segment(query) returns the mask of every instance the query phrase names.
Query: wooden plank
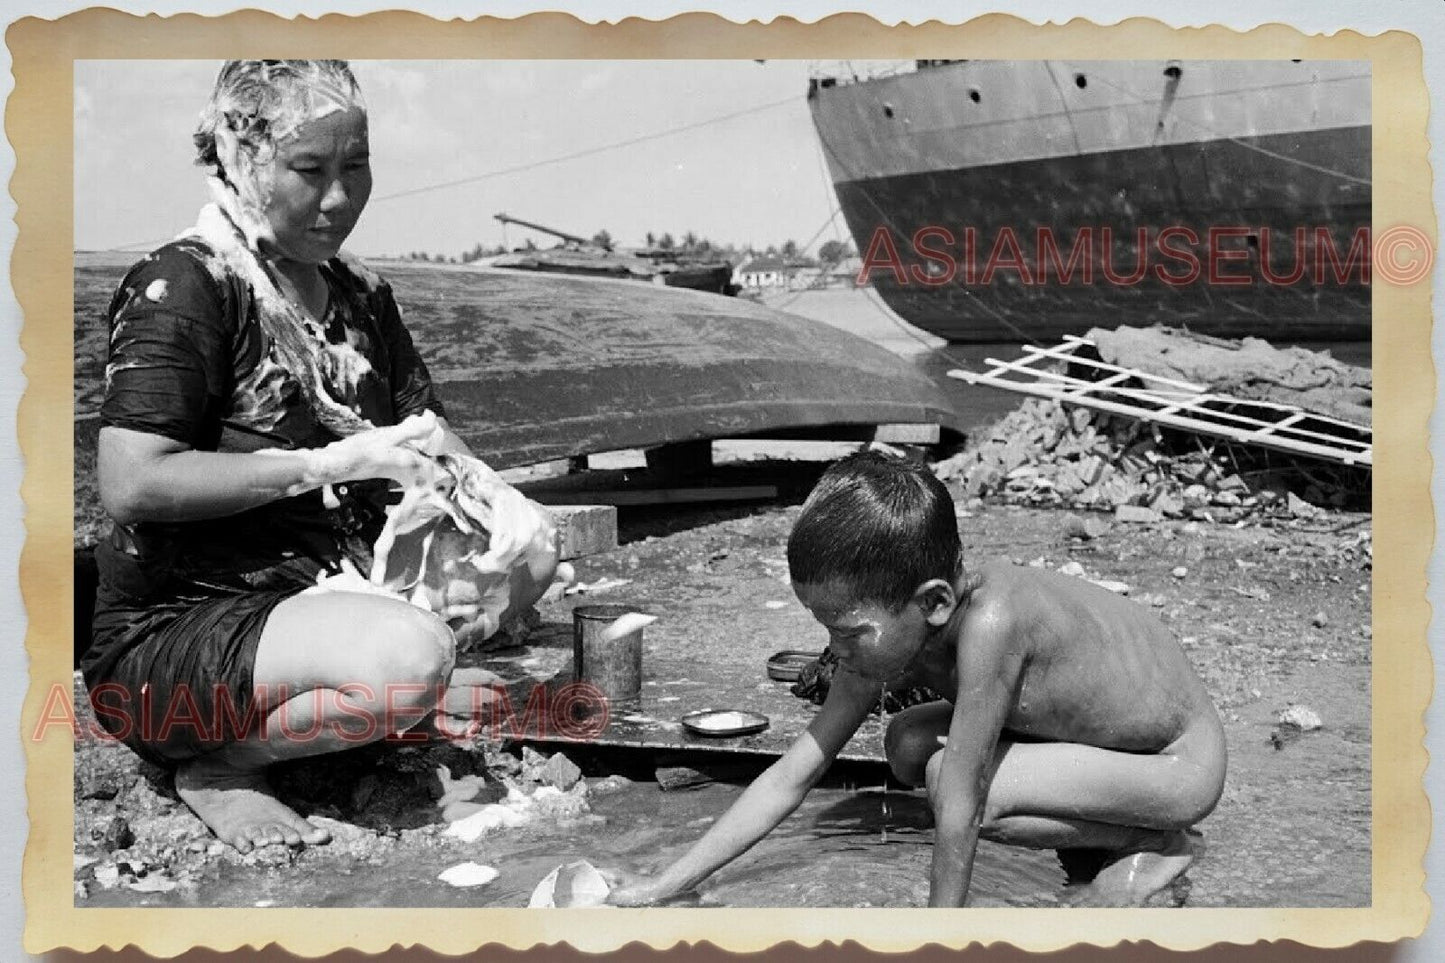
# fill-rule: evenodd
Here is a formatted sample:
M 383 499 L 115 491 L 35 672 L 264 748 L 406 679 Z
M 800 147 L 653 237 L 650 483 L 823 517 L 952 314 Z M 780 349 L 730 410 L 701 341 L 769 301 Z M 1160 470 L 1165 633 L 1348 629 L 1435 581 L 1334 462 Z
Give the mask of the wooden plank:
M 1148 399 L 1162 405 L 1176 404 L 1178 392 L 1114 387 L 1109 387 L 1109 391 Z M 1072 386 L 1093 386 L 1101 383 L 1094 382 L 1057 372 L 1030 369 L 1026 373 L 1035 376 L 1035 381 L 1045 380 L 1062 383 Z M 972 383 L 998 387 L 1008 390 L 1013 386 L 1026 383 L 1006 380 L 997 377 L 992 372 L 967 379 Z M 1200 388 L 1190 388 L 1191 398 L 1204 398 L 1209 396 Z
M 1268 436 L 1250 442 L 1248 433 L 1233 428 L 1173 415 L 1161 415 L 1154 411 L 1083 396 L 1065 395 L 1049 386 L 1038 384 L 1009 383 L 998 385 L 1009 390 L 1120 414 L 1140 420 L 1155 422 L 1195 433 L 1249 443 L 1293 453 L 1310 455 L 1347 464 L 1371 464 L 1371 457 L 1368 449 L 1362 452 L 1348 451 L 1338 447 L 1319 445 L 1282 436 Z M 1358 444 L 1344 439 L 1335 439 L 1340 444 Z
M 1262 434 L 1283 432 L 1284 436 L 1302 441 L 1317 440 L 1329 445 L 1365 447 L 1367 443 L 1330 434 L 1302 429 L 1284 427 L 1284 422 L 1266 422 L 1258 418 L 1220 409 L 1202 407 L 1207 402 L 1260 406 L 1305 418 L 1313 419 L 1318 417 L 1291 406 L 1207 393 L 1178 403 L 1171 403 L 1160 409 L 1140 408 L 1137 416 L 1143 420 L 1161 420 L 1182 411 L 1190 412 L 1249 427 L 1254 430 L 1236 440 L 1248 441 Z M 1088 405 L 1087 395 L 1081 393 L 1044 389 L 1041 394 L 1066 402 Z M 1160 403 L 1151 393 L 1133 389 L 1111 389 L 1113 393 L 1132 399 Z M 1370 429 L 1319 416 L 1318 420 L 1335 424 L 1350 431 L 1368 433 Z M 1022 382 L 992 382 L 1000 387 L 1010 388 L 1021 386 Z M 1278 429 L 1272 432 L 1261 432 L 1261 428 Z
M 941 439 L 941 426 L 935 423 L 923 424 L 911 424 L 903 423 L 878 425 L 873 432 L 872 440 L 880 443 L 893 444 L 912 444 L 929 445 L 938 444 Z
M 1061 348 L 1043 349 L 1025 346 L 1024 351 L 1030 356 L 1023 364 L 1028 365 L 1044 357 L 1080 364 L 1107 371 L 1125 371 L 1140 377 L 1172 385 L 1182 390 L 1202 390 L 1205 386 L 1137 370 L 1122 367 L 1109 362 L 1079 356 L 1072 353 L 1075 348 L 1082 345 L 1094 346 L 1092 342 L 1080 339 L 1076 344 L 1066 350 Z M 1031 368 L 1030 371 L 1040 370 Z
M 863 424 L 833 424 L 764 431 L 744 436 L 747 440 L 792 440 L 858 442 L 876 442 L 888 444 L 908 444 L 927 445 L 938 444 L 942 436 L 942 427 L 936 422 L 915 422 L 911 423 Z M 736 436 L 730 436 L 718 440 L 733 440 Z
M 585 491 L 575 493 L 543 491 L 529 493 L 529 497 L 543 505 L 559 505 L 576 504 L 579 499 L 592 504 L 623 506 L 764 500 L 778 497 L 777 485 L 750 485 L 746 486 L 732 486 Z
M 992 358 L 985 359 L 997 369 L 980 376 L 969 377 L 969 373 L 960 370 L 947 372 L 950 376 L 974 383 L 979 381 L 1001 387 L 1012 382 L 991 381 L 1005 370 L 1071 383 L 1103 385 L 1115 382 L 1118 374 L 1146 381 L 1178 386 L 1182 390 L 1174 391 L 1151 387 L 1145 390 L 1151 395 L 1197 395 L 1197 401 L 1216 399 L 1227 404 L 1244 404 L 1291 413 L 1303 411 L 1298 406 L 1264 399 L 1247 399 L 1209 393 L 1206 386 L 1193 384 L 1144 371 L 1068 354 L 1059 349 L 1026 348 L 1035 357 L 1014 362 L 1005 362 Z M 1073 361 L 1117 374 L 1097 382 L 1028 366 L 1043 356 Z M 1313 420 L 1356 431 L 1370 431 L 1367 427 L 1316 412 L 1303 412 Z M 1093 346 L 1093 342 L 1073 335 L 1065 338 L 1072 348 L 1083 345 Z M 1120 391 L 1137 392 L 1142 389 L 1115 389 Z
M 1139 401 L 1164 405 L 1161 409 L 1138 409 L 1150 415 L 1136 414 L 1143 420 L 1160 420 L 1182 411 L 1194 411 L 1217 419 L 1251 427 L 1250 436 L 1236 439 L 1247 442 L 1258 437 L 1259 427 L 1279 424 L 1231 411 L 1202 407 L 1207 402 L 1245 405 L 1273 410 L 1288 415 L 1300 413 L 1314 421 L 1334 425 L 1351 432 L 1370 433 L 1370 429 L 1326 416 L 1305 412 L 1295 406 L 1261 400 L 1236 398 L 1206 392 L 1181 400 L 1165 399 L 1146 389 L 1112 387 L 1108 389 L 1111 393 Z M 1030 370 L 1040 390 L 1030 391 L 1023 387 L 1028 383 L 996 378 L 992 372 L 966 378 L 970 383 L 1021 391 L 1070 403 L 1087 404 L 1088 387 L 1104 383 L 1087 381 L 1055 372 Z M 1331 434 L 1303 429 L 1290 429 L 1286 434 L 1301 441 L 1318 440 L 1326 444 L 1364 447 L 1365 443 Z M 1039 383 L 1044 381 L 1061 382 L 1072 388 L 1083 385 L 1084 390 L 1048 390 Z
M 1075 389 L 1075 393 L 1083 393 L 1101 388 L 1115 385 L 1122 381 L 1126 380 L 1130 377 L 1131 373 L 1126 371 L 1121 372 L 1111 375 L 1097 382 L 1084 381 Z

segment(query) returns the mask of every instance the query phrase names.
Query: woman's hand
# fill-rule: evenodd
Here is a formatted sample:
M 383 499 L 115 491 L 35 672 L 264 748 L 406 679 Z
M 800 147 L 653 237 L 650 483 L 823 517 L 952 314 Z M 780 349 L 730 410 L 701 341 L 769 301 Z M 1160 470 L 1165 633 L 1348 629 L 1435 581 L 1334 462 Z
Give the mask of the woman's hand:
M 387 478 L 406 486 L 417 484 L 435 484 L 444 473 L 431 456 L 441 441 L 445 431 L 433 413 L 429 411 L 409 417 L 397 425 L 367 430 L 311 451 L 306 476 L 307 488 L 361 479 Z

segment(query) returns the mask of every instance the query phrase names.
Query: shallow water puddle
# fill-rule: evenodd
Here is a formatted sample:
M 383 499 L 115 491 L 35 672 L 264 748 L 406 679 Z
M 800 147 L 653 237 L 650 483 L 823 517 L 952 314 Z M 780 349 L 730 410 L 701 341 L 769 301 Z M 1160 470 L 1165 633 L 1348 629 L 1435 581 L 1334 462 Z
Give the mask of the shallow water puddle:
M 634 872 L 654 871 L 682 854 L 741 793 L 741 786 L 715 784 L 667 794 L 651 783 L 636 783 L 617 793 L 592 798 L 592 810 L 607 819 L 606 824 L 496 832 L 469 844 L 436 836 L 406 836 L 392 849 L 365 859 L 325 859 L 320 848 L 306 866 L 265 869 L 227 866 L 189 892 L 147 896 L 123 890 L 98 893 L 86 905 L 341 906 L 524 907 L 535 885 L 560 864 L 582 858 L 601 868 L 619 868 Z M 931 818 L 923 793 L 890 791 L 885 814 L 881 787 L 859 789 L 817 787 L 799 810 L 760 844 L 674 905 L 706 906 L 918 906 L 926 904 L 932 839 Z M 1016 850 L 983 843 L 975 865 L 973 905 L 1055 905 L 1063 879 L 1053 853 Z M 485 885 L 460 890 L 436 878 L 443 870 L 469 860 L 497 868 L 499 877 Z

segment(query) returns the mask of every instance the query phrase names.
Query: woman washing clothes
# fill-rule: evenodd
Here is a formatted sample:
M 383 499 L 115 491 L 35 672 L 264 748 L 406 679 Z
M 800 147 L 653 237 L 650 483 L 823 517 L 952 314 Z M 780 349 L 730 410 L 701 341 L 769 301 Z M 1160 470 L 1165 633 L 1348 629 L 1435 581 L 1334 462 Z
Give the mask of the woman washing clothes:
M 220 839 L 244 852 L 261 845 L 325 843 L 327 833 L 276 799 L 264 776 L 269 764 L 357 746 L 410 728 L 431 710 L 451 671 L 458 637 L 486 634 L 539 599 L 556 571 L 555 535 L 545 516 L 474 461 L 451 428 L 387 285 L 340 249 L 366 204 L 372 187 L 366 110 L 352 73 L 343 61 L 232 61 L 223 66 L 193 139 L 213 197 L 195 227 L 130 269 L 110 305 L 111 336 L 99 446 L 99 488 L 114 529 L 96 552 L 101 578 L 91 647 L 81 665 L 99 721 L 143 757 L 174 770 L 177 793 Z M 417 580 L 421 548 L 393 523 L 378 545 L 397 486 L 414 511 L 470 484 L 472 493 L 506 492 L 480 513 L 510 532 L 488 557 L 490 583 L 453 576 Z M 364 579 L 374 546 L 395 550 L 388 569 L 409 596 L 378 590 Z

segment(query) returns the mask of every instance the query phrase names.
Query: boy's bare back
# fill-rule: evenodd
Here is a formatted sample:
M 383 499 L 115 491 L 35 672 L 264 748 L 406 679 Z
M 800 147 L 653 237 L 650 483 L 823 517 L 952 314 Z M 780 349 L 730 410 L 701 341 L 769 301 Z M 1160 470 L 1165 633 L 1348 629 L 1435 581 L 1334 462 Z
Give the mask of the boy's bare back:
M 1202 684 L 1171 632 L 1143 606 L 1084 580 L 998 560 L 982 566 L 948 653 L 924 653 L 903 687 L 920 684 L 949 695 L 959 691 L 957 651 L 987 631 L 1002 631 L 1020 659 L 1020 674 L 1004 727 L 1007 732 L 1032 739 L 1078 743 L 1125 751 L 1152 752 L 1163 750 L 1184 732 L 1191 720 L 1215 711 Z

